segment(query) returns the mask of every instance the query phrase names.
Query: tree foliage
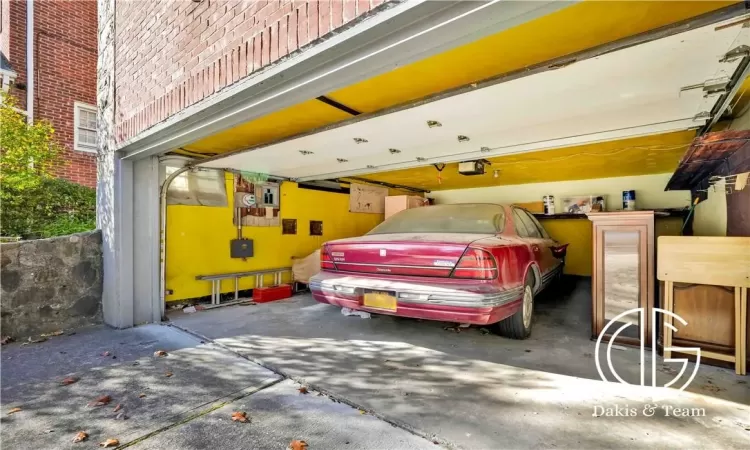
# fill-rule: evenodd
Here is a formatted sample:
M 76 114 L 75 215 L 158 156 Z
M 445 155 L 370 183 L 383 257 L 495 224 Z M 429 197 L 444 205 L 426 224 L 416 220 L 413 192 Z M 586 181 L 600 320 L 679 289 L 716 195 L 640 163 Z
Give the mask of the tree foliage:
M 2 208 L 2 216 L 0 224 L 0 235 L 28 238 L 49 237 L 93 229 L 95 225 L 95 193 L 93 189 L 54 177 L 54 170 L 65 164 L 62 155 L 62 148 L 54 139 L 54 128 L 46 120 L 28 124 L 25 115 L 18 111 L 14 99 L 5 94 L 0 105 L 0 200 Z

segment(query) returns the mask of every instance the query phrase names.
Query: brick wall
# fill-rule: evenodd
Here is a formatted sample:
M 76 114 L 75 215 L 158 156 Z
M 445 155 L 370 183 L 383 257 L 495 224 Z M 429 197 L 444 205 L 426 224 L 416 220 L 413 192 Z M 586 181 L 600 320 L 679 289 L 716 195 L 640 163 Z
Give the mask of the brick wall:
M 116 85 L 117 93 L 116 130 L 118 143 L 124 141 L 181 110 L 257 71 L 370 12 L 388 0 L 321 0 L 317 1 L 283 0 L 208 0 L 196 1 L 154 0 L 147 2 L 127 0 L 116 0 Z
M 96 154 L 74 150 L 74 101 L 96 106 L 97 22 L 96 0 L 35 1 L 35 88 L 34 119 L 47 119 L 53 124 L 57 140 L 63 145 L 65 164 L 58 168 L 58 175 L 69 180 L 92 187 L 96 186 Z M 9 51 L 7 55 L 17 74 L 16 84 L 26 85 L 26 0 L 2 0 L 9 3 Z M 13 93 L 24 108 L 26 103 L 26 89 L 13 89 Z

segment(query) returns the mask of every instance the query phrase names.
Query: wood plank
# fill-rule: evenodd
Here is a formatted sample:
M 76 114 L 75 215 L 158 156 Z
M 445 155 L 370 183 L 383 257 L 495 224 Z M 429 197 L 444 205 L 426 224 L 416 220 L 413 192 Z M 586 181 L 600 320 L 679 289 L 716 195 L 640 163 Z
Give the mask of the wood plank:
M 672 353 L 669 349 L 672 345 L 672 329 L 665 325 L 663 325 L 663 332 L 664 346 L 663 355 L 665 359 L 671 358 Z M 669 281 L 665 281 L 665 304 L 663 308 L 667 311 L 672 312 L 673 310 L 673 295 L 674 289 L 673 282 Z M 672 324 L 673 317 L 667 314 L 666 318 L 662 319 L 664 323 Z
M 742 366 L 741 375 L 746 375 L 747 371 L 747 351 L 746 347 L 747 339 L 746 332 L 747 334 L 747 315 L 748 309 L 747 300 L 747 293 L 748 289 L 743 287 L 739 289 L 741 294 L 740 328 L 741 336 L 738 344 L 742 346 L 740 353 L 741 362 Z
M 743 348 L 742 341 L 744 337 L 742 331 L 742 293 L 740 288 L 734 288 L 734 343 L 735 341 L 734 355 L 735 359 L 734 370 L 738 375 L 742 375 L 742 352 Z
M 701 358 L 707 358 L 725 361 L 730 362 L 735 362 L 735 355 L 729 355 L 720 353 L 701 350 Z
M 750 237 L 719 237 L 697 236 L 659 236 L 658 241 L 657 264 L 657 275 L 660 280 L 712 285 L 750 287 Z

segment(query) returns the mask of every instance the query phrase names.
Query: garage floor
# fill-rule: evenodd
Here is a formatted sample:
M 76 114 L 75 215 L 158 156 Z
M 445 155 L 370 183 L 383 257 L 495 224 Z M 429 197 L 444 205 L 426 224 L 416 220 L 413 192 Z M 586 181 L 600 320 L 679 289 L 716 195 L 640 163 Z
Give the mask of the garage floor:
M 594 362 L 594 342 L 590 341 L 590 283 L 588 279 L 569 279 L 538 299 L 535 326 L 530 340 L 513 341 L 471 328 L 457 333 L 443 329 L 449 324 L 381 316 L 364 319 L 342 316 L 339 308 L 315 303 L 308 294 L 264 305 L 227 307 L 193 314 L 174 313 L 169 317 L 176 326 L 212 340 L 252 360 L 350 402 L 407 429 L 457 447 L 474 448 L 519 447 L 621 447 L 623 443 L 640 447 L 745 448 L 750 440 L 750 390 L 747 377 L 737 377 L 732 371 L 703 365 L 686 393 L 662 388 L 655 399 L 647 389 L 600 381 Z M 629 348 L 612 352 L 619 374 L 629 382 L 639 381 L 638 350 Z M 677 417 L 664 410 L 671 407 L 705 409 L 705 416 Z M 680 368 L 668 367 L 658 362 L 660 384 L 670 381 Z M 602 412 L 619 408 L 620 417 L 593 417 L 594 411 Z M 643 413 L 646 404 L 659 404 L 652 417 Z

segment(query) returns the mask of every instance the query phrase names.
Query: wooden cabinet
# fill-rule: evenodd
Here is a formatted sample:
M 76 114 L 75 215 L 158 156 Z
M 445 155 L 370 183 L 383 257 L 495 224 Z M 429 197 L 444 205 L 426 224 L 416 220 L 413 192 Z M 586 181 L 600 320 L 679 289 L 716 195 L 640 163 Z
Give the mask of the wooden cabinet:
M 617 319 L 607 330 L 604 340 L 610 340 L 615 333 L 617 343 L 638 344 L 642 333 L 645 339 L 650 342 L 653 330 L 652 313 L 655 292 L 654 239 L 654 211 L 625 211 L 616 212 L 589 213 L 588 218 L 593 222 L 592 321 L 592 338 L 596 339 L 612 319 Z M 628 310 L 642 308 L 640 314 L 636 313 L 625 314 Z
M 385 198 L 385 219 L 387 219 L 391 216 L 403 210 L 418 207 L 429 205 L 427 198 L 417 196 L 401 195 L 399 196 L 389 196 Z

